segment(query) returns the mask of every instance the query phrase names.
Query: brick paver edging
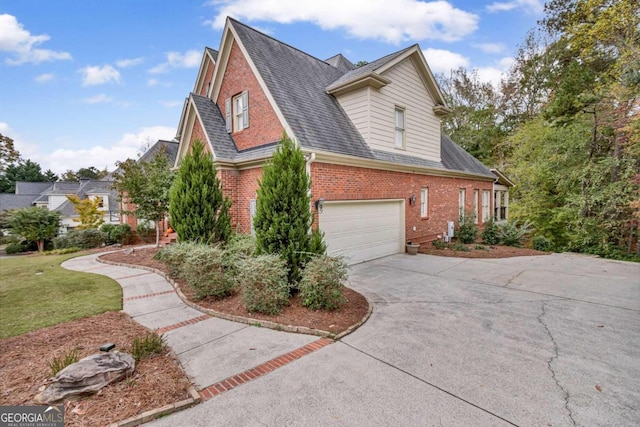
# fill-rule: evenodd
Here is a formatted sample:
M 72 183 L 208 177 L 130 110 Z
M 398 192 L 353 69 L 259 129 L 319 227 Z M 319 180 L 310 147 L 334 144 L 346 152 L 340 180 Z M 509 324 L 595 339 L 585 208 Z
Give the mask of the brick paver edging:
M 336 341 L 329 338 L 322 338 L 290 352 L 279 356 L 253 368 L 225 379 L 202 389 L 199 393 L 202 401 L 206 401 L 220 394 L 253 380 L 290 363 L 322 348 Z
M 175 293 L 177 291 L 173 290 L 170 290 L 166 291 L 162 291 L 149 294 L 147 294 L 135 296 L 123 298 L 123 302 L 125 301 L 129 301 L 143 299 L 158 296 Z
M 138 415 L 109 425 L 108 427 L 134 427 L 153 420 L 191 407 L 201 402 L 200 394 L 191 386 L 188 391 L 189 391 L 190 398 L 152 410 L 146 411 Z
M 286 325 L 260 319 L 250 318 L 223 313 L 202 307 L 188 300 L 176 282 L 162 271 L 148 266 L 132 265 L 124 263 L 110 261 L 101 259 L 100 256 L 95 259 L 101 263 L 118 266 L 141 269 L 153 272 L 159 275 L 169 282 L 174 288 L 176 293 L 183 302 L 190 307 L 209 315 L 231 321 L 252 325 L 259 323 L 259 326 L 281 331 L 306 334 L 335 339 L 340 339 L 354 331 L 367 321 L 371 314 L 373 309 L 372 304 L 367 300 L 369 308 L 364 317 L 358 322 L 339 334 L 335 334 L 327 331 L 300 326 Z

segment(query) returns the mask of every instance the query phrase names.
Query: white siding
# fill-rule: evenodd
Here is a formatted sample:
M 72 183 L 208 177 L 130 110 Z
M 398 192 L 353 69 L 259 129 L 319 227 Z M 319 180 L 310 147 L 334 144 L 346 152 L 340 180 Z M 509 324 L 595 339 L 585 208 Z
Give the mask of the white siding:
M 337 99 L 340 104 L 363 137 L 367 143 L 369 142 L 370 132 L 370 93 L 371 89 L 366 87 L 343 95 L 337 98 Z
M 433 111 L 434 102 L 411 58 L 408 58 L 381 74 L 392 82 L 378 90 L 367 87 L 338 96 L 338 101 L 368 144 L 374 149 L 410 155 L 436 161 L 441 161 L 440 146 L 440 119 Z M 405 149 L 395 148 L 395 107 L 402 107 L 405 111 Z
M 47 198 L 49 199 L 48 205 L 48 209 L 50 210 L 54 210 L 68 200 L 66 196 L 67 195 L 51 195 Z

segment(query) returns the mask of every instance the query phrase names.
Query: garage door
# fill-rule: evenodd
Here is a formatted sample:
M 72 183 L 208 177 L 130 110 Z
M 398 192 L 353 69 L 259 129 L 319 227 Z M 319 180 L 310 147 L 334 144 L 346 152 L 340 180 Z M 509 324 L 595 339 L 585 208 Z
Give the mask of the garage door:
M 329 254 L 342 255 L 346 257 L 349 264 L 353 264 L 401 252 L 404 248 L 404 210 L 403 201 L 393 200 L 389 201 L 328 202 L 324 202 L 323 211 L 320 215 L 319 227 L 324 232 Z

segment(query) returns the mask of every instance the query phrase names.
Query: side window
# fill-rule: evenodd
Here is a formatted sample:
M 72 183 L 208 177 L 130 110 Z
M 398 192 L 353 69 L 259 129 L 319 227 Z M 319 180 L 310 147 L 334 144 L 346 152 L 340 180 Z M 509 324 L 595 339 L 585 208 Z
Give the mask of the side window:
M 421 189 L 421 197 L 420 201 L 421 217 L 423 217 L 424 218 L 428 216 L 428 188 L 425 187 Z
M 226 100 L 225 101 L 225 111 L 226 129 L 228 133 L 240 131 L 249 127 L 248 91 L 246 91 Z
M 405 109 L 399 107 L 395 107 L 395 148 L 405 148 Z
M 465 207 L 466 189 L 459 189 L 459 216 L 460 222 L 463 222 L 465 217 L 465 213 L 464 211 Z

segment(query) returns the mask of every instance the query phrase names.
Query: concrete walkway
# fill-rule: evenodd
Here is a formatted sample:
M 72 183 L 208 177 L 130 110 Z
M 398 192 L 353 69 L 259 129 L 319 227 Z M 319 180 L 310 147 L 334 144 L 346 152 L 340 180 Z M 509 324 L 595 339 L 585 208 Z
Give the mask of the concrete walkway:
M 158 274 L 140 269 L 99 263 L 96 258 L 103 254 L 94 254 L 67 260 L 61 266 L 71 270 L 103 275 L 116 280 L 123 288 L 123 311 L 139 323 L 164 335 L 167 343 L 175 353 L 203 400 L 236 387 L 330 344 L 333 340 L 321 339 L 314 336 L 281 332 L 212 317 L 188 306 L 180 299 L 171 284 Z

